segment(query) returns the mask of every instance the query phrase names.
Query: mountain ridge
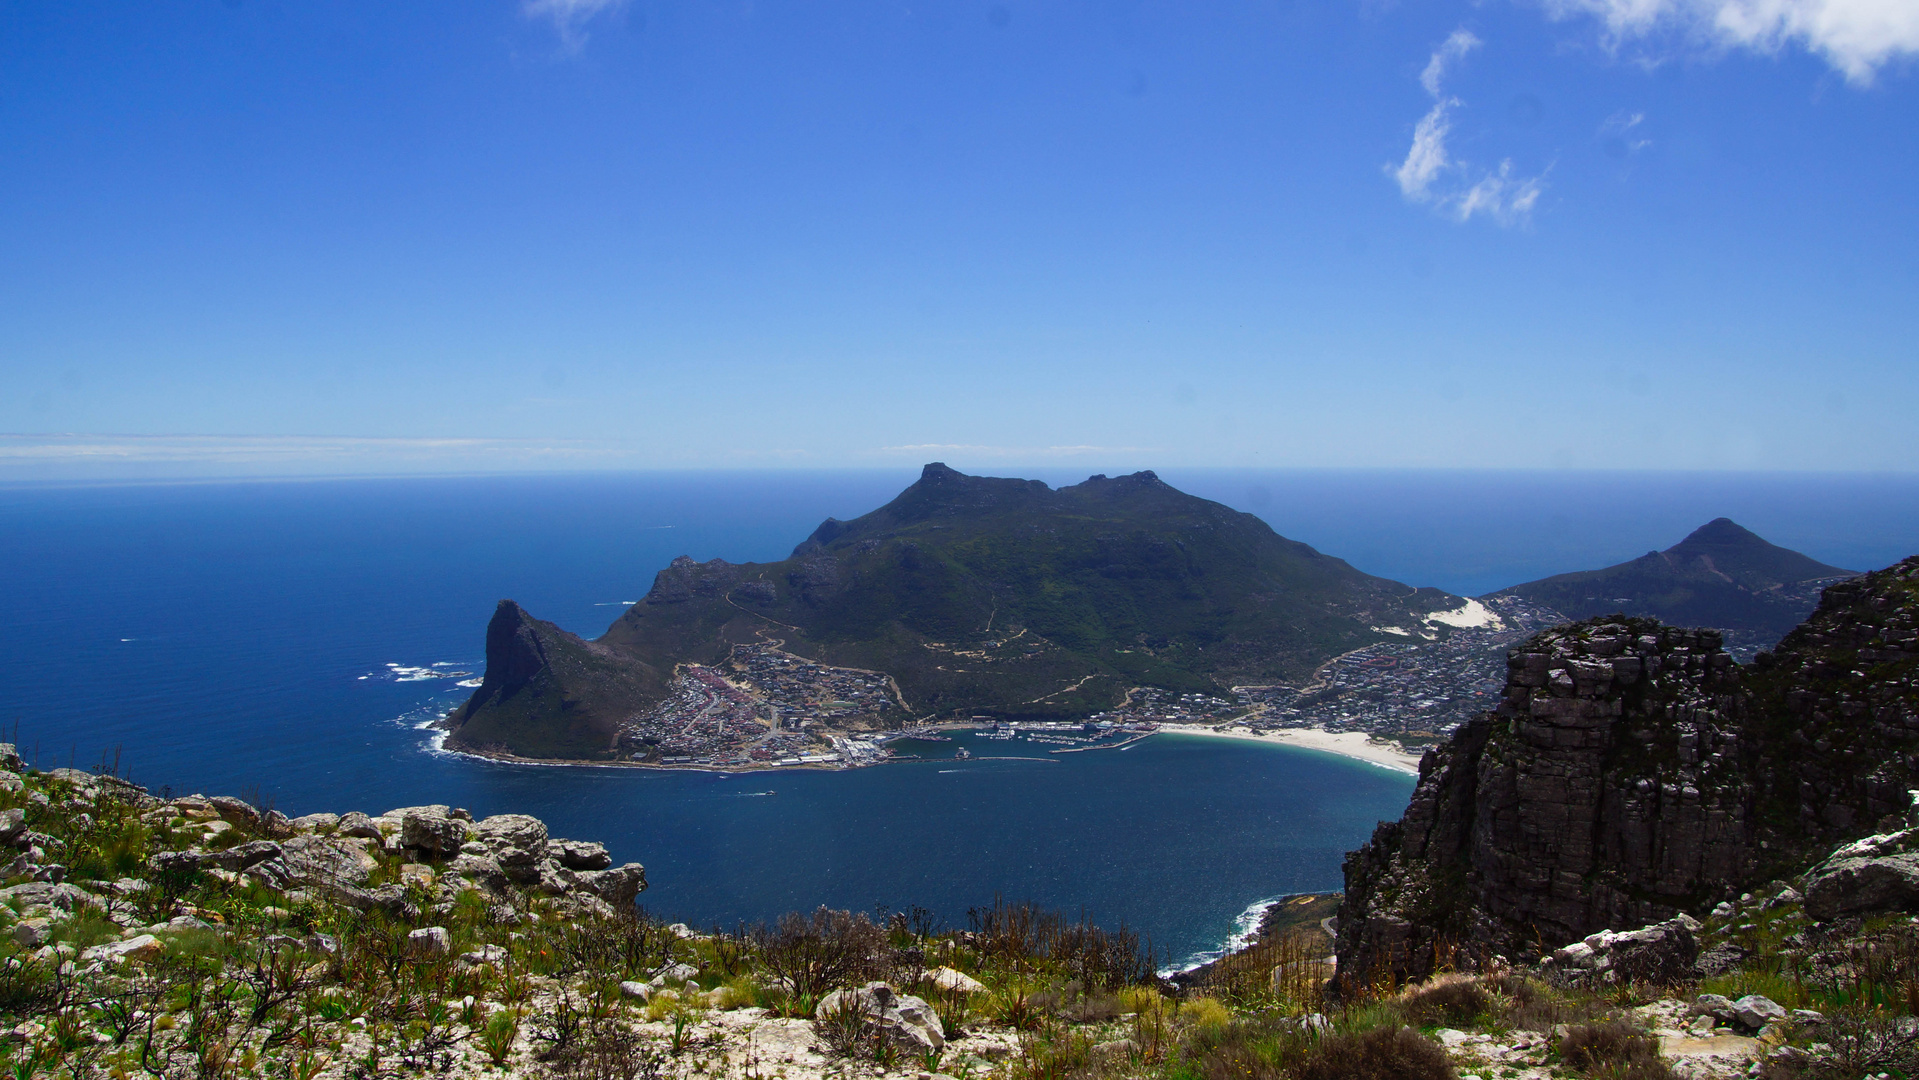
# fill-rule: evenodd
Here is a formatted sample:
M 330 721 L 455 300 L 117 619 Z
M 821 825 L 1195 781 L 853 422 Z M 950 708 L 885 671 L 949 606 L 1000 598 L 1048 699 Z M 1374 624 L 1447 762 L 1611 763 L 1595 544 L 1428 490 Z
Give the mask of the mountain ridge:
M 1178 491 L 1148 471 L 1054 488 L 1036 480 L 970 476 L 935 462 L 893 500 L 852 521 L 825 520 L 783 560 L 767 563 L 697 562 L 683 555 L 658 572 L 648 593 L 591 642 L 502 605 L 488 634 L 488 673 L 480 690 L 448 719 L 449 745 L 470 750 L 490 746 L 523 756 L 601 758 L 614 755 L 622 723 L 667 697 L 671 680 L 686 665 L 725 665 L 737 647 L 773 645 L 799 660 L 890 675 L 908 712 L 924 718 L 982 713 L 1019 718 L 1070 718 L 1111 706 L 1136 684 L 1193 692 L 1303 677 L 1330 656 L 1376 641 L 1465 601 L 1436 589 L 1418 589 L 1363 573 L 1344 561 L 1278 535 L 1260 518 Z M 545 657 L 541 673 L 507 677 Z
M 1724 516 L 1700 526 L 1674 546 L 1600 569 L 1559 574 L 1498 590 L 1486 596 L 1515 596 L 1554 609 L 1574 621 L 1615 613 L 1654 618 L 1673 625 L 1709 626 L 1728 633 L 1728 644 L 1747 654 L 1779 639 L 1809 615 L 1818 601 L 1819 586 L 1859 573 L 1820 562 L 1798 552 L 1774 545 Z

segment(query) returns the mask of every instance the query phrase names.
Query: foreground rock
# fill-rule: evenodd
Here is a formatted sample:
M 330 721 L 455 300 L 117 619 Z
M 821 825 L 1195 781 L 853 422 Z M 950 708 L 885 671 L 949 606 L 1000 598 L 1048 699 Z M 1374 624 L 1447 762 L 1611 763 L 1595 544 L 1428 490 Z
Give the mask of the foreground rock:
M 927 1002 L 917 997 L 902 994 L 885 982 L 871 982 L 859 988 L 835 991 L 822 998 L 815 1012 L 816 1024 L 829 1027 L 856 1025 L 862 1039 L 875 1035 L 907 1053 L 918 1055 L 939 1051 L 945 1046 L 945 1032 L 939 1016 Z

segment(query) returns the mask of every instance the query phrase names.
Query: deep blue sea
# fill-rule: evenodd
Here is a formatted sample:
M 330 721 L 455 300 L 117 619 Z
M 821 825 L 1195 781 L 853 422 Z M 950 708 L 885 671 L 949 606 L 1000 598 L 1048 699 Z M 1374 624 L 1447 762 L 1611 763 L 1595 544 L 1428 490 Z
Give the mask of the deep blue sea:
M 1145 932 L 1163 957 L 1184 957 L 1220 944 L 1250 903 L 1285 892 L 1337 888 L 1341 855 L 1403 809 L 1409 777 L 1300 749 L 1160 736 L 1123 751 L 968 764 L 936 761 L 838 773 L 704 774 L 499 765 L 435 753 L 419 727 L 465 695 L 448 680 L 405 681 L 389 665 L 478 671 L 484 622 L 503 596 L 586 636 L 597 635 L 673 556 L 778 559 L 828 515 L 849 519 L 891 498 L 918 470 L 831 473 L 613 475 L 0 487 L 0 723 L 37 764 L 91 766 L 117 752 L 121 769 L 155 789 L 262 794 L 290 814 L 446 802 L 483 814 L 524 811 L 648 866 L 650 910 L 705 926 L 824 904 L 861 909 L 925 905 L 955 925 L 997 895 L 1037 901 Z M 1473 594 L 1560 571 L 1597 567 L 1670 545 L 1710 518 L 1727 515 L 1774 541 L 1838 565 L 1872 569 L 1919 550 L 1919 477 L 1167 470 L 1169 483 L 1261 515 L 1282 533 L 1394 579 Z M 1040 472 L 1055 484 L 1083 475 Z

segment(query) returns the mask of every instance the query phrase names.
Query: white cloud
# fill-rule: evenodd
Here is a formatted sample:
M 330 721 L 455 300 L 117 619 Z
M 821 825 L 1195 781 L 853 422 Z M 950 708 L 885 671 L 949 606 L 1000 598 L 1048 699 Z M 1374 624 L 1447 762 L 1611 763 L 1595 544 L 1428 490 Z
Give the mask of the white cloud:
M 1919 4 L 1909 0 L 1542 0 L 1547 12 L 1557 18 L 1593 17 L 1603 22 L 1611 46 L 1672 32 L 1717 46 L 1771 53 L 1793 43 L 1819 55 L 1856 85 L 1870 84 L 1880 67 L 1919 55 Z
M 1645 119 L 1645 113 L 1620 111 L 1607 118 L 1599 127 L 1598 135 L 1607 154 L 1625 160 L 1652 145 L 1652 141 L 1637 130 Z
M 1451 127 L 1447 116 L 1448 108 L 1456 103 L 1456 99 L 1445 99 L 1438 102 L 1418 123 L 1406 159 L 1393 173 L 1403 195 L 1415 201 L 1425 201 L 1433 184 L 1450 165 L 1444 141 Z
M 1448 68 L 1483 43 L 1464 28 L 1455 31 L 1433 52 L 1420 77 L 1421 84 L 1437 101 L 1415 127 L 1412 143 L 1402 163 L 1386 167 L 1407 201 L 1430 205 L 1463 224 L 1480 215 L 1506 227 L 1527 223 L 1543 189 L 1542 177 L 1514 177 L 1510 160 L 1503 161 L 1498 169 L 1468 183 L 1469 163 L 1452 159 L 1446 144 L 1452 126 L 1451 111 L 1463 105 L 1458 97 L 1441 97 L 1442 82 Z
M 1497 172 L 1488 174 L 1464 192 L 1449 199 L 1445 208 L 1460 222 L 1466 222 L 1476 215 L 1483 214 L 1503 226 L 1521 225 L 1528 221 L 1542 191 L 1541 178 L 1513 177 L 1510 159 L 1502 162 Z
M 1464 28 L 1456 30 L 1434 51 L 1420 77 L 1421 82 L 1428 94 L 1438 99 L 1441 94 L 1441 82 L 1448 67 L 1482 44 L 1481 40 Z
M 553 23 L 562 45 L 569 52 L 576 51 L 584 45 L 587 37 L 584 26 L 596 16 L 623 6 L 625 0 L 523 0 L 522 11 L 527 18 L 548 19 Z

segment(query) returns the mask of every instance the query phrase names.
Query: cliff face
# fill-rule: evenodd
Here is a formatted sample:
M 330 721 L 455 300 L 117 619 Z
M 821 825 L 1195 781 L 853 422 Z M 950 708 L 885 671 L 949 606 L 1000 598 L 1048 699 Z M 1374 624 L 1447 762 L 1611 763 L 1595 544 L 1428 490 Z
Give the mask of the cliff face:
M 1338 949 L 1342 979 L 1362 979 L 1385 972 L 1421 977 L 1441 961 L 1527 957 L 1603 929 L 1635 927 L 1706 906 L 1749 885 L 1802 868 L 1811 852 L 1869 829 L 1912 803 L 1906 789 L 1919 770 L 1919 714 L 1911 679 L 1919 654 L 1919 558 L 1829 589 L 1814 616 L 1748 669 L 1733 663 L 1713 630 L 1679 630 L 1643 619 L 1596 619 L 1544 632 L 1510 654 L 1505 700 L 1428 755 L 1408 810 L 1400 822 L 1382 824 L 1369 844 L 1348 856 Z

